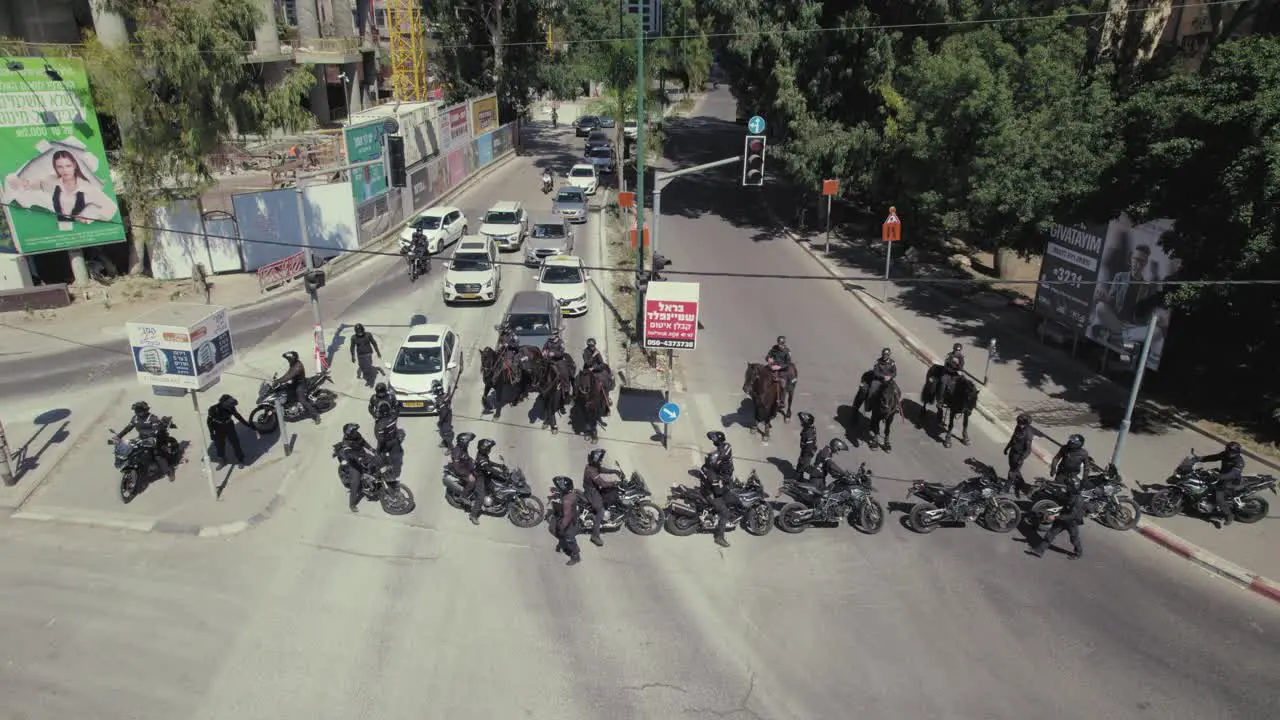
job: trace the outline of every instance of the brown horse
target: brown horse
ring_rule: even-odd
[[[574,383],[574,408],[583,432],[591,442],[598,442],[598,426],[603,424],[602,419],[610,414],[610,402],[609,395],[612,383],[607,371],[597,373],[585,368],[578,373]]]
[[[787,394],[786,381],[781,373],[770,370],[768,366],[760,363],[749,363],[744,377],[743,392],[751,399],[754,409],[755,430],[759,432],[764,440],[768,440],[771,430],[771,422],[783,409]]]

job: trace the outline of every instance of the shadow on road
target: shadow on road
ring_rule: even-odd
[[[13,479],[11,485],[16,485],[26,476],[39,468],[41,457],[53,446],[67,441],[71,437],[68,431],[69,419],[72,414],[71,409],[59,408],[42,412],[33,419],[33,424],[37,426],[36,431],[15,451],[11,449],[11,460],[13,472]],[[54,425],[59,425],[55,430]]]

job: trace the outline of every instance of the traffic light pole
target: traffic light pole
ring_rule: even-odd
[[[697,173],[742,161],[742,156],[736,156],[671,172],[655,173],[653,199],[653,224],[651,241],[654,254],[657,255],[659,244],[659,233],[661,194],[670,181],[682,176]]]
[[[636,204],[636,247],[637,259],[636,282],[636,299],[634,337],[642,344],[644,309],[644,289],[641,280],[644,276],[644,207],[646,136],[646,121],[644,101],[648,85],[645,69],[644,47],[645,35],[644,23],[640,23],[636,39],[637,59],[636,91],[637,95],[636,187],[635,192]]]

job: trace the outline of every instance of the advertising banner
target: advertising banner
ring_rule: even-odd
[[[431,201],[441,197],[451,189],[447,158],[442,157],[428,162],[428,187]]]
[[[476,163],[477,167],[485,167],[493,158],[492,132],[479,137],[475,140],[476,156]]]
[[[1178,271],[1181,263],[1162,247],[1162,239],[1173,227],[1172,220],[1162,219],[1135,226],[1126,215],[1110,222],[1096,277],[1096,290],[1085,334],[1089,339],[1114,351],[1136,353],[1145,338],[1147,326],[1152,316],[1156,317],[1156,327],[1148,357],[1147,368],[1158,370],[1170,322],[1170,311],[1164,303],[1164,282]]]
[[[660,281],[650,283],[645,298],[644,327],[644,348],[649,349],[696,349],[698,327],[700,284],[693,283]]]
[[[376,120],[362,125],[344,128],[343,134],[346,148],[347,162],[352,164],[380,159],[382,156],[384,131],[383,120]],[[384,167],[379,163],[371,166],[355,169],[350,172],[354,200],[356,205],[360,205],[386,192],[388,188]]]
[[[396,118],[400,126],[399,134],[405,139],[405,167],[413,167],[436,153],[436,144],[435,132],[431,126],[430,117],[430,108],[424,105],[411,111],[397,113]]]
[[[440,154],[445,155],[452,149],[463,144],[471,138],[468,109],[466,102],[442,110],[437,130],[440,136]]]
[[[222,371],[234,364],[234,350],[225,307],[180,303],[173,303],[151,311],[126,324],[138,380],[146,385],[196,390],[206,387],[219,378]]]
[[[20,253],[35,254],[119,242],[126,237],[84,66],[77,58],[7,58],[10,69],[0,75],[0,173],[4,178],[0,201],[9,208],[10,232]],[[52,79],[48,71],[52,70],[60,79]]]
[[[1094,282],[1098,276],[1099,264],[1105,242],[1106,227],[1099,227],[1054,225],[1048,232],[1049,239],[1042,260],[1036,300],[1037,314],[1082,332],[1088,324],[1094,297]]]
[[[502,127],[490,134],[494,157],[500,157],[510,150],[512,146],[511,139],[512,125],[508,125]]]
[[[429,190],[429,168],[423,167],[409,175],[409,182],[413,207],[415,212],[420,211],[428,207],[431,197]]]
[[[457,148],[450,153],[447,160],[448,164],[449,188],[455,187],[465,179],[468,174],[465,148]]]
[[[496,94],[490,94],[470,101],[471,115],[471,133],[473,137],[478,137],[492,131],[498,127],[498,106]]]

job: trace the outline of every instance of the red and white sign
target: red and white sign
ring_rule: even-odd
[[[649,283],[645,298],[644,317],[644,349],[695,350],[698,330],[700,284],[695,283],[656,281]]]
[[[896,213],[896,207],[890,207],[890,213],[882,226],[882,240],[886,242],[895,242],[901,240],[901,222]]]

